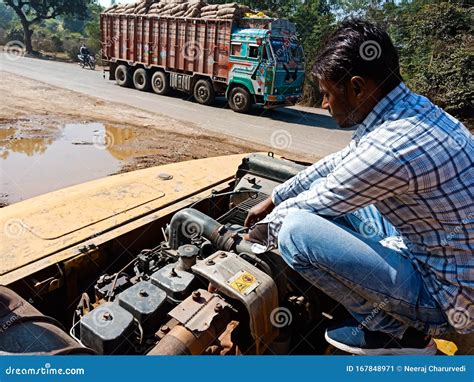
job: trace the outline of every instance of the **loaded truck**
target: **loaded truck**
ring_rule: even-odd
[[[297,38],[295,25],[287,20],[267,18],[213,19],[181,17],[165,17],[146,15],[103,13],[101,19],[102,58],[110,80],[114,80],[122,87],[133,87],[142,91],[152,90],[157,94],[166,95],[173,89],[193,95],[198,103],[209,105],[213,103],[216,96],[225,96],[232,110],[246,114],[254,103],[269,108],[295,104],[302,93],[304,74],[303,50]]]

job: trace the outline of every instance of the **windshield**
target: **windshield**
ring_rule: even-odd
[[[290,42],[289,40],[279,39],[274,38],[270,40],[271,42],[272,48],[275,58],[277,62],[287,62],[293,60],[297,62],[303,62],[303,52],[301,47],[298,42]]]
[[[271,44],[275,59],[278,62],[286,62],[288,61],[287,56],[286,47],[283,40],[281,39],[271,39]]]
[[[302,48],[299,44],[295,43],[291,43],[290,46],[289,52],[290,54],[290,58],[296,61],[297,62],[302,62],[304,58],[303,56],[303,52]]]

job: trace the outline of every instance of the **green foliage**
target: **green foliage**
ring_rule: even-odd
[[[14,21],[14,12],[2,2],[0,2],[0,44],[6,44],[11,39],[8,39],[8,33]]]
[[[12,9],[8,7],[2,2],[0,2],[0,26],[4,27],[9,25],[12,21],[14,16],[14,13]]]
[[[474,83],[474,55],[472,49],[459,48],[458,50],[449,50],[437,55],[426,69],[417,73],[411,81],[411,85],[421,93],[425,95],[452,114],[462,116],[473,117]]]
[[[79,53],[79,50],[83,40],[83,36],[81,34],[77,33],[69,33],[64,40],[63,44],[64,46],[64,50],[70,60],[77,61],[77,57]]]
[[[311,71],[315,56],[320,47],[323,37],[333,29],[335,25],[335,18],[330,12],[329,4],[321,0],[309,0],[304,2],[299,2],[294,14],[288,18],[296,24],[299,38],[303,46],[305,54],[306,66],[305,64],[306,80],[304,86],[303,103],[314,106],[319,106],[321,99],[317,85],[311,75]]]
[[[103,9],[100,5],[96,4],[91,4],[88,8],[88,14],[89,16],[87,22],[85,23],[83,35],[87,38],[86,43],[89,48],[92,52],[98,53],[101,48],[100,39],[101,39],[100,24],[100,14]]]
[[[442,2],[438,1],[417,0],[412,2],[403,2],[398,6],[390,4],[368,11],[366,17],[384,26],[390,34],[395,44],[399,49],[402,75],[409,86],[415,91],[428,97],[434,102],[444,108],[455,116],[472,118],[473,114],[474,86],[474,76],[473,72],[474,54],[472,8],[466,6],[463,1]]]
[[[33,32],[32,39],[32,47],[37,51],[49,53],[65,52],[70,59],[77,60],[80,45],[85,42],[91,51],[97,53],[100,49],[100,28],[99,24],[100,16],[100,12],[104,9],[94,1],[87,5],[83,14],[82,19],[68,14],[49,19],[42,20],[41,22],[34,24],[31,28]],[[17,15],[11,9],[0,1],[0,20],[9,20],[8,23],[0,24],[0,43],[5,43],[12,40],[19,40],[24,42],[24,30]]]
[[[13,10],[21,23],[24,32],[24,36],[23,40],[25,44],[28,53],[37,54],[33,47],[33,32],[32,27],[42,24],[42,27],[48,27],[47,20],[54,20],[60,16],[74,16],[80,19],[87,17],[87,6],[94,0],[7,0],[3,0],[4,4]],[[56,23],[52,23],[48,26],[54,27]],[[54,31],[49,31],[53,33]]]
[[[11,41],[22,41],[23,37],[23,30],[20,24],[18,23],[12,23],[8,29],[6,31],[5,38],[6,42]]]
[[[79,18],[87,16],[86,15],[87,6],[91,0],[41,0],[43,1],[35,0],[3,0],[5,4],[13,9],[17,13],[20,18],[20,12],[27,18],[30,23],[38,23],[43,20],[52,19],[62,15],[74,15]]]

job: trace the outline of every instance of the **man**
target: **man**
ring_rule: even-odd
[[[88,64],[90,52],[85,44],[83,43],[80,48],[80,54],[84,63],[84,64]]]
[[[284,260],[311,283],[345,306],[354,319],[329,328],[326,333],[326,340],[338,349],[356,354],[434,354],[437,348],[430,337],[454,330],[463,333],[473,332],[474,302],[474,207],[473,137],[462,124],[426,99],[410,91],[402,81],[397,53],[387,33],[375,25],[359,20],[345,21],[325,42],[312,69],[323,95],[322,107],[328,110],[341,128],[357,127],[352,140],[346,148],[319,161],[275,189],[271,198],[251,209],[246,221],[247,226],[257,225],[249,234],[249,240],[261,241],[264,235],[269,246],[278,247]]]

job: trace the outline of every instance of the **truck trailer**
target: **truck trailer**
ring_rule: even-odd
[[[304,61],[302,48],[297,38],[295,25],[287,20],[267,18],[215,19],[176,17],[165,17],[146,15],[103,13],[101,19],[102,58],[110,80],[114,80],[122,87],[133,87],[142,91],[152,90],[157,94],[166,95],[173,89],[192,94],[197,102],[207,105],[213,104],[216,96],[225,96],[232,110],[242,113],[248,112],[254,103],[269,108],[295,104],[302,93],[304,78]]]

